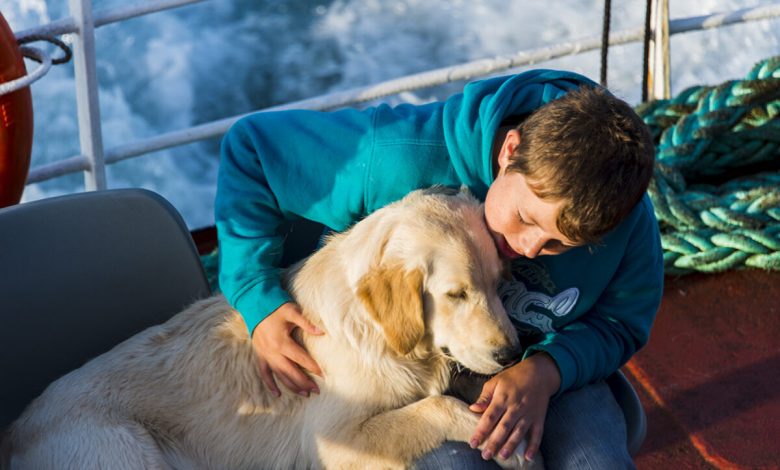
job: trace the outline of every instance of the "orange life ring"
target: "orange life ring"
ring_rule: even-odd
[[[11,93],[0,96],[0,208],[16,204],[20,201],[29,170],[33,131],[33,114],[30,88],[28,86]],[[27,74],[22,55],[13,32],[0,12],[0,84],[22,77]]]

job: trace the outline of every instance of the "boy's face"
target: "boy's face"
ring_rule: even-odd
[[[557,220],[563,201],[542,200],[528,186],[525,176],[519,173],[506,171],[510,156],[519,142],[520,134],[513,130],[508,132],[503,144],[497,155],[497,164],[498,174],[488,191],[485,202],[485,216],[488,227],[493,237],[499,252],[505,258],[516,258],[522,256],[533,258],[540,255],[553,255],[562,253],[580,244],[566,238],[557,228]]]

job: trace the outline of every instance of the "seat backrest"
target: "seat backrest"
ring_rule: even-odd
[[[143,329],[166,320],[190,303],[210,293],[200,260],[186,225],[171,204],[155,193],[140,189],[120,189],[68,195],[0,209],[0,430],[17,417],[29,401],[41,393],[50,382]]]

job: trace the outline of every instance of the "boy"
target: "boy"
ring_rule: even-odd
[[[235,124],[224,138],[216,202],[216,217],[220,246],[220,285],[229,302],[242,314],[250,331],[264,382],[278,395],[276,380],[303,396],[319,392],[301,368],[320,375],[319,367],[290,336],[295,327],[322,334],[302,316],[279,283],[282,238],[276,232],[283,219],[307,218],[339,231],[412,190],[436,184],[467,187],[485,202],[485,218],[500,254],[513,260],[512,279],[500,288],[505,307],[527,342],[523,360],[487,381],[472,410],[482,414],[470,447],[486,442],[481,458],[512,452],[523,438],[528,438],[527,458],[532,459],[541,445],[547,468],[621,468],[633,466],[626,450],[623,417],[602,379],[618,369],[645,343],[661,297],[663,265],[658,230],[649,200],[644,194],[653,170],[653,147],[647,129],[630,107],[582,76],[569,72],[537,70],[474,82],[444,102],[331,112],[295,111],[254,114]],[[418,466],[464,465],[464,461],[447,461],[446,455],[479,457],[479,452],[449,444],[418,461]]]

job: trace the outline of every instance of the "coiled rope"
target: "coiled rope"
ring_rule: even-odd
[[[53,36],[40,34],[42,35],[31,35],[17,41],[20,47],[21,52],[24,57],[40,63],[33,71],[19,78],[0,83],[0,96],[14,92],[30,85],[44,76],[48,73],[52,65],[58,65],[68,62],[72,56],[71,48],[63,41]],[[63,53],[60,57],[52,59],[47,51],[24,45],[36,41],[46,41],[51,43],[61,49]]]
[[[717,86],[699,86],[686,89],[674,98],[646,103],[636,109],[649,127],[656,143],[657,164],[654,177],[648,189],[661,230],[666,273],[715,272],[744,267],[752,267],[780,271],[780,121],[777,117],[780,112],[780,56],[767,59],[757,64],[743,80],[732,80]]]

